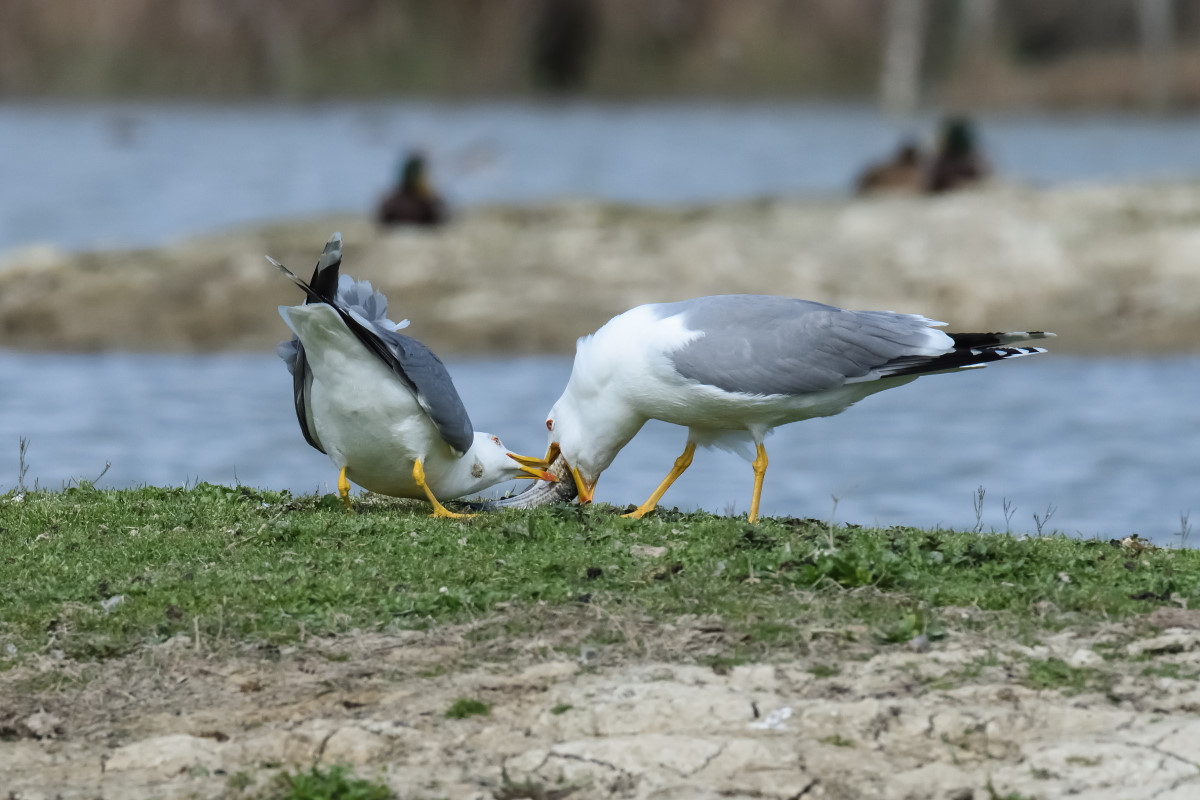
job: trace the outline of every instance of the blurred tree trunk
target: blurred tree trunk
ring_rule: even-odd
[[[960,24],[957,45],[960,59],[965,62],[990,60],[996,57],[996,32],[997,4],[996,0],[961,0]]]
[[[1000,46],[998,27],[998,0],[957,0],[958,12],[950,74],[948,84],[958,90],[956,103],[970,107],[1005,96],[1006,90],[1013,85],[1013,77],[1009,72],[1010,64]],[[964,92],[958,87],[971,87]]]
[[[1170,103],[1173,85],[1172,65],[1176,20],[1174,0],[1135,0],[1141,44],[1143,95],[1148,107],[1158,111],[1165,110]]]
[[[888,0],[885,23],[885,42],[880,89],[880,99],[885,110],[892,114],[909,115],[915,112],[920,100],[922,58],[924,46],[927,0]]]

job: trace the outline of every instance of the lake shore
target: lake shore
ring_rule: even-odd
[[[287,333],[274,307],[299,302],[298,293],[262,259],[269,253],[305,276],[332,230],[346,238],[344,272],[371,281],[389,297],[393,318],[408,317],[412,333],[442,354],[570,353],[576,339],[632,305],[720,293],[767,293],[803,297],[851,308],[883,308],[922,314],[949,322],[951,330],[1051,329],[1059,334],[1054,350],[1086,354],[1159,354],[1196,352],[1200,345],[1200,187],[1195,182],[1039,189],[1004,184],[943,197],[777,199],[660,210],[576,200],[533,208],[472,208],[439,230],[382,230],[361,216],[337,216],[272,223],[188,239],[159,248],[74,254],[38,244],[0,255],[0,335],[8,348],[35,350],[203,352],[268,350]]]

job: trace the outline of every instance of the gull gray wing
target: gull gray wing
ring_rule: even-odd
[[[293,378],[294,405],[301,432],[308,444],[322,453],[326,452],[316,436],[314,429],[309,400],[313,378],[307,363],[306,353],[298,338],[294,337],[292,339],[281,343],[277,347],[277,353],[284,361]]]
[[[935,358],[953,349],[952,339],[930,326],[938,324],[919,316],[889,312],[859,312],[792,298],[752,295],[731,295],[702,298],[657,306],[660,319],[681,314],[685,328],[702,334],[670,355],[676,369],[683,377],[727,391],[760,395],[794,395],[836,389],[850,380],[888,375],[887,365],[893,361]]]
[[[449,374],[441,360],[423,342],[396,332],[408,324],[408,319],[395,324],[386,317],[387,299],[366,281],[355,281],[343,275],[336,302],[332,304],[358,339],[390,368],[395,375],[412,391],[422,408],[434,423],[444,441],[459,454],[464,453],[472,446],[474,435],[473,426]]]
[[[461,454],[472,446],[474,435],[473,426],[449,375],[440,359],[420,341],[395,332],[409,323],[406,319],[397,324],[387,318],[387,299],[366,281],[357,281],[343,275],[334,284],[332,277],[340,264],[341,234],[333,234],[314,273],[314,280],[328,294],[336,284],[336,296],[322,295],[315,286],[305,282],[269,255],[267,259],[307,294],[307,302],[326,302],[337,312],[349,329],[364,346],[388,366],[396,376],[414,395],[448,445]],[[293,341],[281,343],[277,351],[293,375],[296,410],[302,432],[311,446],[324,451],[311,432],[307,401],[312,381],[302,346],[294,336]]]
[[[375,325],[365,326],[362,319],[356,314],[349,317],[355,322],[349,326],[364,344],[385,362],[392,370],[413,392],[421,406],[433,421],[444,441],[459,453],[465,453],[472,445],[474,437],[473,425],[449,374],[441,360],[424,344],[418,340]],[[377,344],[369,343],[370,338]]]

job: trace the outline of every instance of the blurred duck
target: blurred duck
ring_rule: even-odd
[[[442,200],[432,188],[428,180],[425,158],[418,154],[411,154],[405,159],[399,178],[398,185],[380,203],[377,214],[378,223],[385,225],[438,225],[445,221],[446,213]]]
[[[926,188],[927,192],[933,194],[955,190],[987,178],[990,172],[989,164],[978,148],[973,122],[963,117],[953,117],[944,121],[938,151],[930,167]]]
[[[892,158],[888,161],[870,165],[861,173],[856,182],[856,193],[865,194],[879,192],[894,192],[917,193],[924,190],[926,182],[925,156],[916,142],[912,140],[905,140],[898,148]]]

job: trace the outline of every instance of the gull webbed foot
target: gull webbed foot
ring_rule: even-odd
[[[338,485],[338,492],[341,500],[349,512],[354,512],[354,508],[350,500],[349,492],[351,487],[346,474],[347,469],[344,465],[339,472]]]
[[[424,492],[433,507],[433,513],[429,516],[440,518],[461,519],[468,518],[475,515],[469,514],[459,514],[448,510],[439,502],[426,482],[424,470],[420,459],[415,459],[412,474],[416,483]]]

